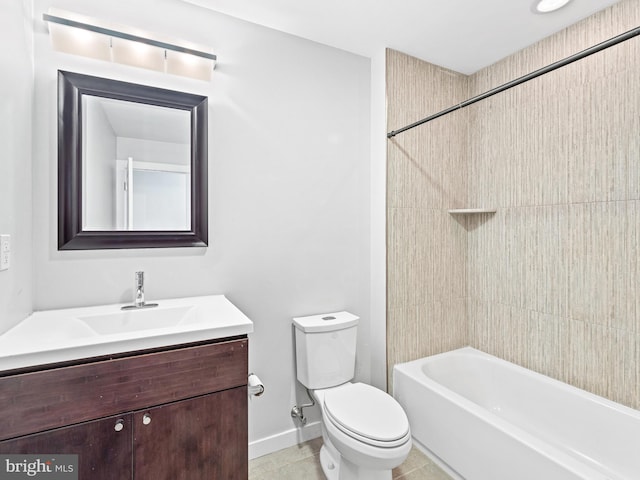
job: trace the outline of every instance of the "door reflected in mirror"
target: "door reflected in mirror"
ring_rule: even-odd
[[[190,181],[191,170],[190,133],[190,112],[88,95],[82,97],[85,118],[83,144],[83,231],[187,231],[191,228]]]

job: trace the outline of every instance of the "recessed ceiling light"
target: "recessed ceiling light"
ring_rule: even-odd
[[[532,9],[534,13],[549,13],[557,10],[567,5],[571,0],[537,0],[534,4]]]

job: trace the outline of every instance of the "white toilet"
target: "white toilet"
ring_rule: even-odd
[[[392,476],[391,470],[401,464],[407,457],[411,448],[411,436],[407,416],[397,401],[380,389],[361,383],[351,383],[355,370],[357,328],[359,317],[347,312],[335,313],[294,318],[296,345],[297,378],[310,391],[321,408],[323,444],[320,454],[322,468],[328,480],[390,480]]]

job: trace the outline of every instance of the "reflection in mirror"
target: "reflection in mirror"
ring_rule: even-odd
[[[89,249],[206,246],[208,239],[207,97],[68,72],[58,71],[58,248],[62,250]]]
[[[190,114],[186,111],[84,95],[83,100],[84,121],[83,130],[83,230],[97,231],[114,230],[190,230]]]

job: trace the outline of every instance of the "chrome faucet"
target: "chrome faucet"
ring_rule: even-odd
[[[143,307],[145,303],[144,298],[144,271],[139,271],[135,273],[135,289],[136,293],[135,298],[135,303],[134,303],[137,308]]]
[[[123,310],[155,307],[159,305],[156,303],[146,303],[144,297],[144,271],[139,271],[135,273],[135,300],[133,305],[127,305],[120,308]]]

